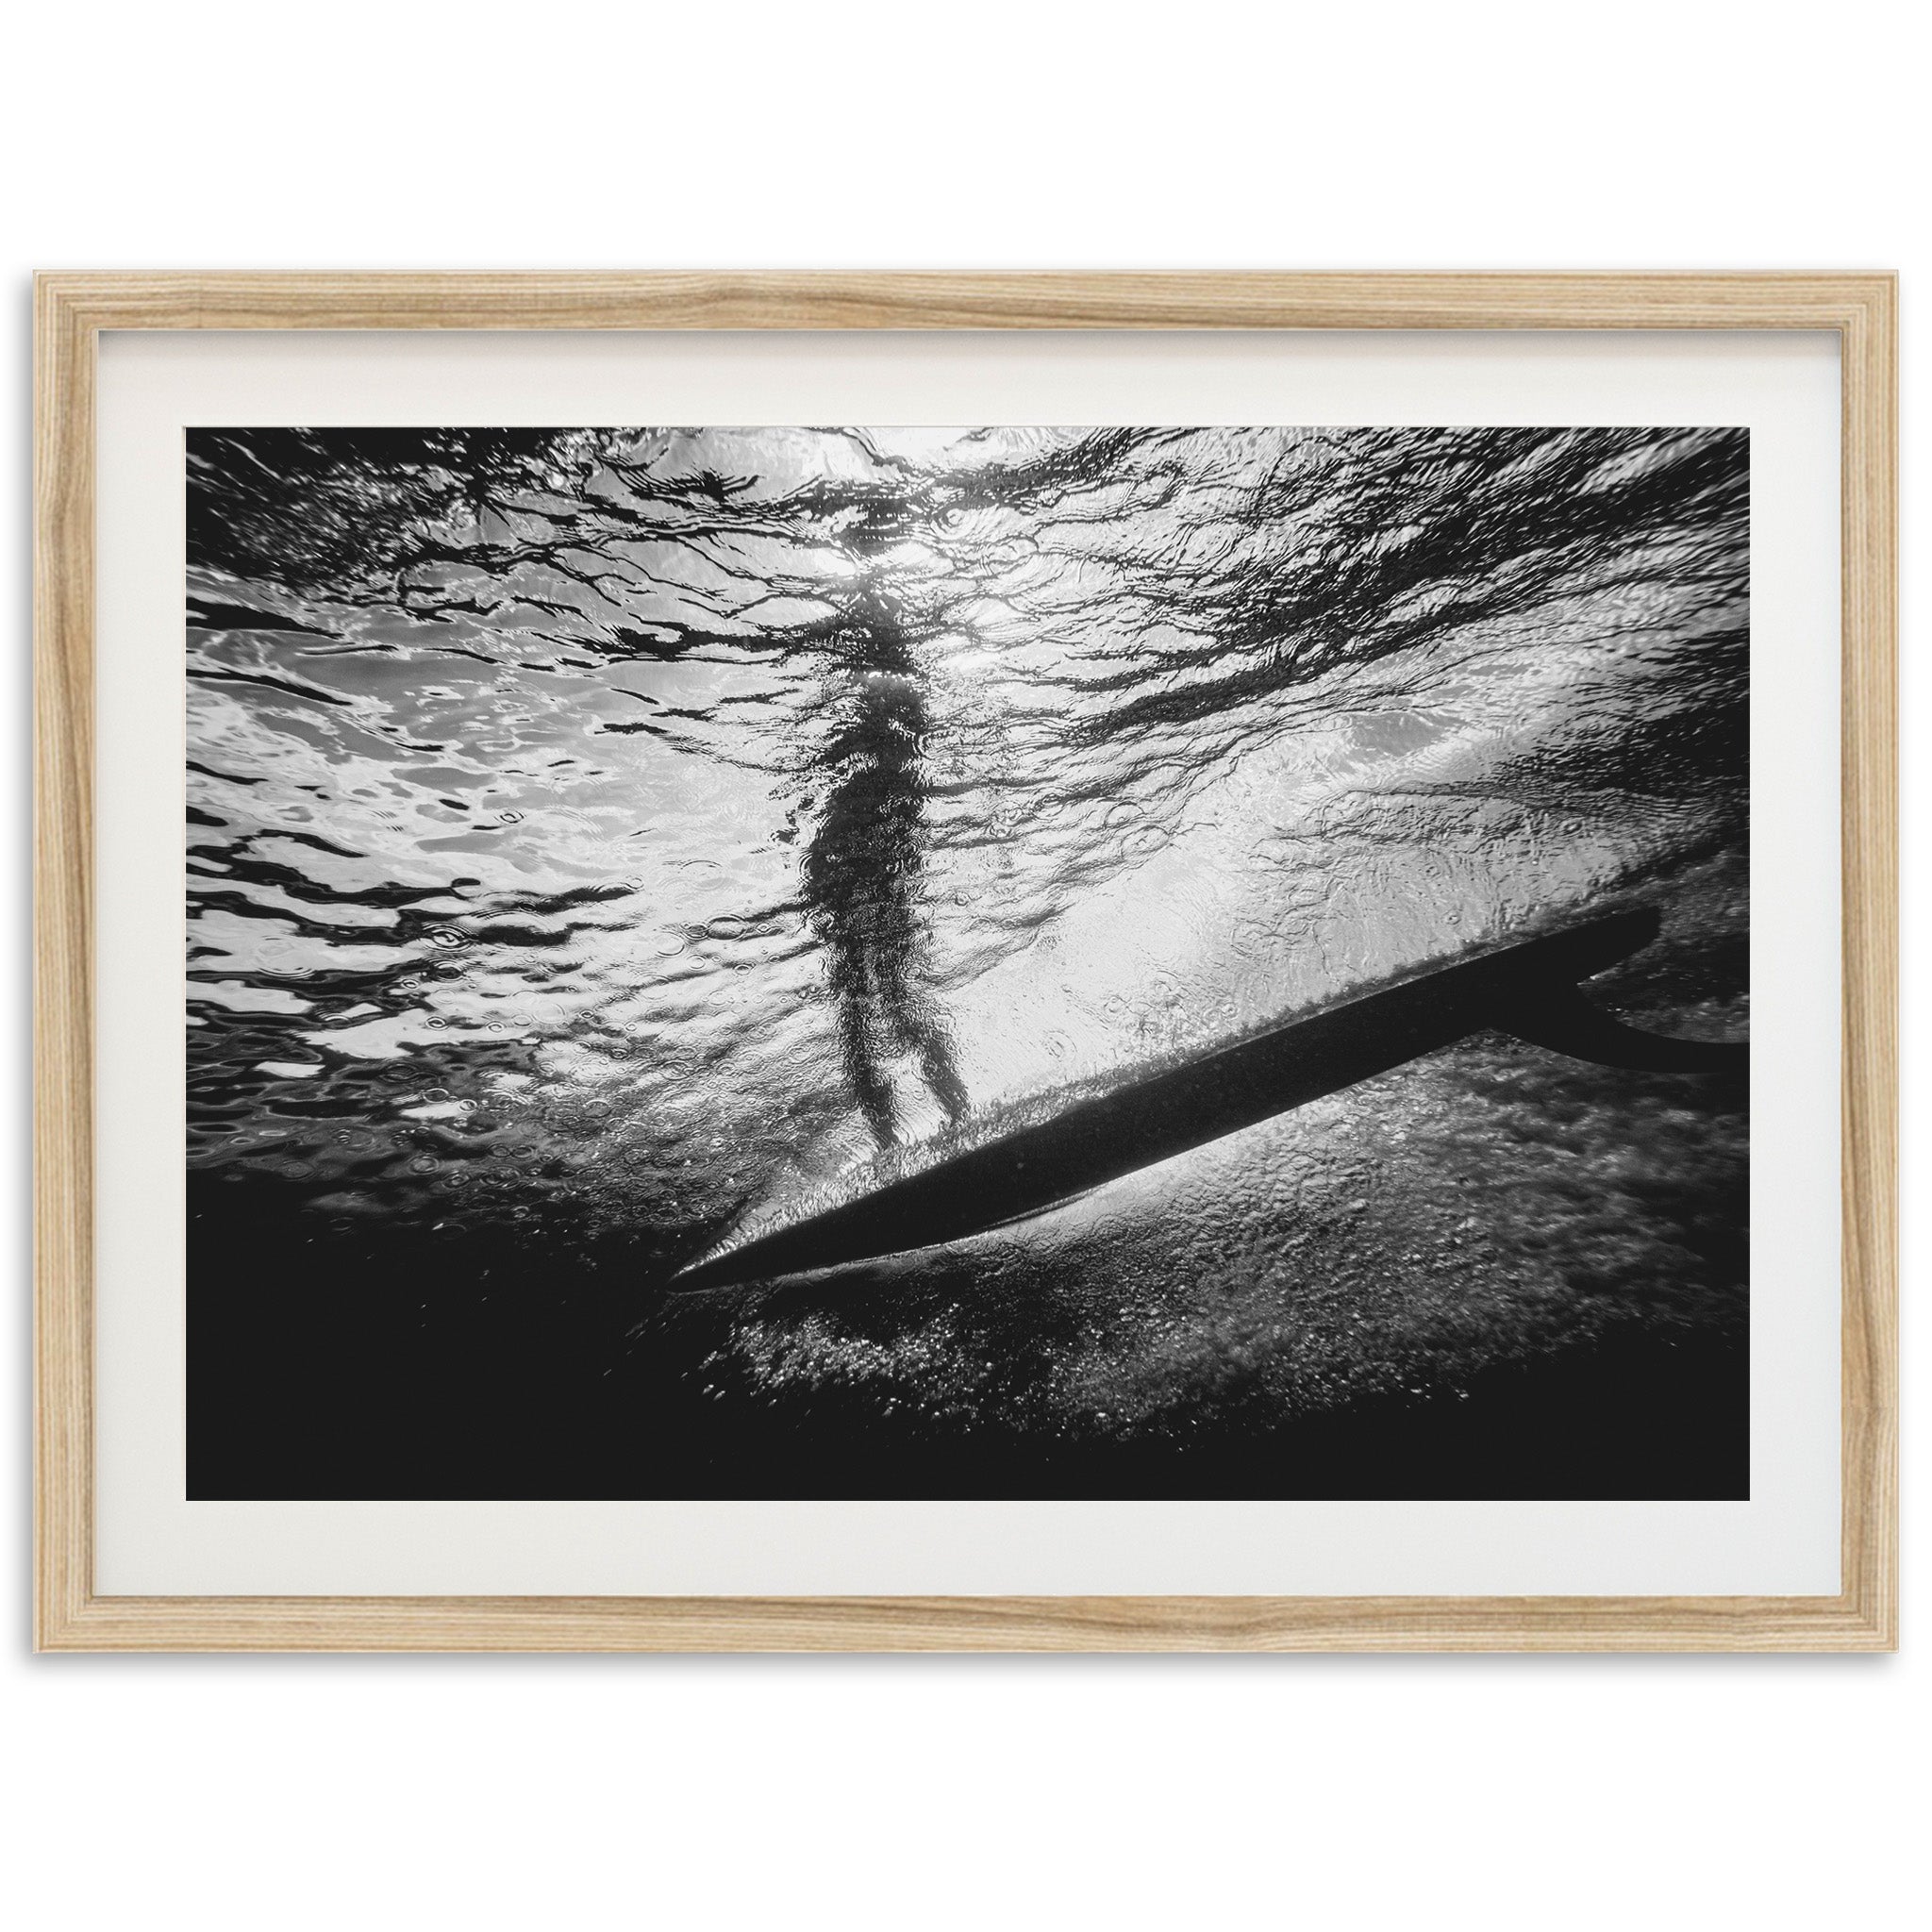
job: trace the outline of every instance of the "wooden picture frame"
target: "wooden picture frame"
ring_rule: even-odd
[[[46,274],[38,280],[36,395],[37,924],[36,1643],[46,1650],[882,1650],[1870,1651],[1895,1647],[1897,1620],[1896,1046],[1896,283],[1886,274],[1455,275],[557,275]],[[1833,331],[1842,349],[1842,1579],[1837,1595],[1792,1597],[438,1598],[104,1597],[93,1580],[93,649],[96,348],[103,331],[207,330],[1076,329]]]

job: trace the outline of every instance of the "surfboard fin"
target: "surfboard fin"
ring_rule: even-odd
[[[1530,1044],[1596,1064],[1631,1071],[1740,1074],[1748,1068],[1749,1042],[1723,1042],[1656,1036],[1626,1024],[1591,1006],[1576,986],[1543,987],[1524,994],[1521,1005],[1496,1017],[1497,1027]]]

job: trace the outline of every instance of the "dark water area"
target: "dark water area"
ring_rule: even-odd
[[[664,1297],[641,1324],[636,1245],[586,1243],[574,1225],[344,1236],[298,1193],[266,1183],[191,1182],[191,1492],[273,1498],[420,1496],[518,1498],[682,1496],[1731,1497],[1748,1494],[1749,1402],[1741,1174],[1727,1191],[1700,1173],[1694,1191],[1654,1174],[1615,1205],[1665,1222],[1673,1238],[1640,1288],[1622,1226],[1573,1246],[1559,1230],[1527,1230],[1507,1291],[1457,1295],[1481,1256],[1449,1232],[1432,1256],[1329,1234],[1347,1257],[1329,1281],[1297,1271],[1293,1293],[1231,1302],[1212,1276],[1164,1277],[1118,1306],[1119,1275],[1074,1285],[1063,1273],[1038,1297],[1009,1281],[991,1298],[978,1257],[924,1257],[918,1271],[855,1268],[743,1296]],[[1426,1274],[1431,1307],[1407,1301]]]
[[[816,1274],[680,1293],[675,1272],[717,1244],[860,1195],[958,1147],[1390,979],[1608,910],[1655,912],[1662,937],[1589,987],[1603,1008],[1660,1034],[1738,1040],[1748,1030],[1746,443],[1731,431],[874,430],[197,430],[190,442],[190,1484],[194,1496],[1738,1496],[1748,1491],[1748,1097],[1740,1075],[1618,1072],[1484,1032],[1005,1228]]]

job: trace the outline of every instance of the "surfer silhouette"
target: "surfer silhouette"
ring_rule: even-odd
[[[911,518],[904,506],[871,504],[842,538],[848,553],[862,564],[858,585],[828,639],[833,660],[846,672],[849,686],[838,703],[839,721],[817,763],[830,783],[801,864],[801,882],[808,918],[824,949],[827,982],[837,1006],[841,1052],[846,1082],[877,1144],[890,1147],[897,1139],[901,1108],[891,1063],[908,1054],[950,1122],[961,1118],[967,1102],[947,1034],[924,982],[925,926],[921,906],[926,828],[928,706],[914,649],[926,628],[877,561],[878,553],[906,533]]]

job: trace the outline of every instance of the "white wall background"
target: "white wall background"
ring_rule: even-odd
[[[20,1926],[396,1926],[1306,1923],[1343,1926],[1798,1926],[1921,1912],[1932,1665],[1910,1610],[1900,1659],[442,1660],[30,1658],[27,1627],[25,1115],[3,1116],[12,1274],[0,1455],[14,1556],[0,1652],[0,1889]],[[25,1092],[28,283],[34,267],[1899,267],[1907,275],[1907,637],[1927,272],[1924,75],[1912,9],[1857,0],[1797,13],[1690,0],[1570,9],[1541,4],[1082,7],[1047,4],[433,7],[408,0],[288,8],[181,0],[170,7],[42,8],[10,29],[4,179],[8,557],[13,575],[4,893],[18,937],[1,955],[8,1091]],[[1908,1552],[1927,1457],[1907,1429]],[[1907,670],[1907,743],[1925,743],[1923,680]],[[1925,787],[1907,791],[1907,866],[1920,849]],[[1907,1297],[1924,1285],[1924,1247],[1907,1221]],[[1924,1323],[1907,1318],[1908,1395],[1924,1364]],[[1923,953],[1907,891],[1907,984]],[[1907,1187],[1921,1170],[1908,1108]],[[1925,1030],[1907,1020],[1908,1079]]]

